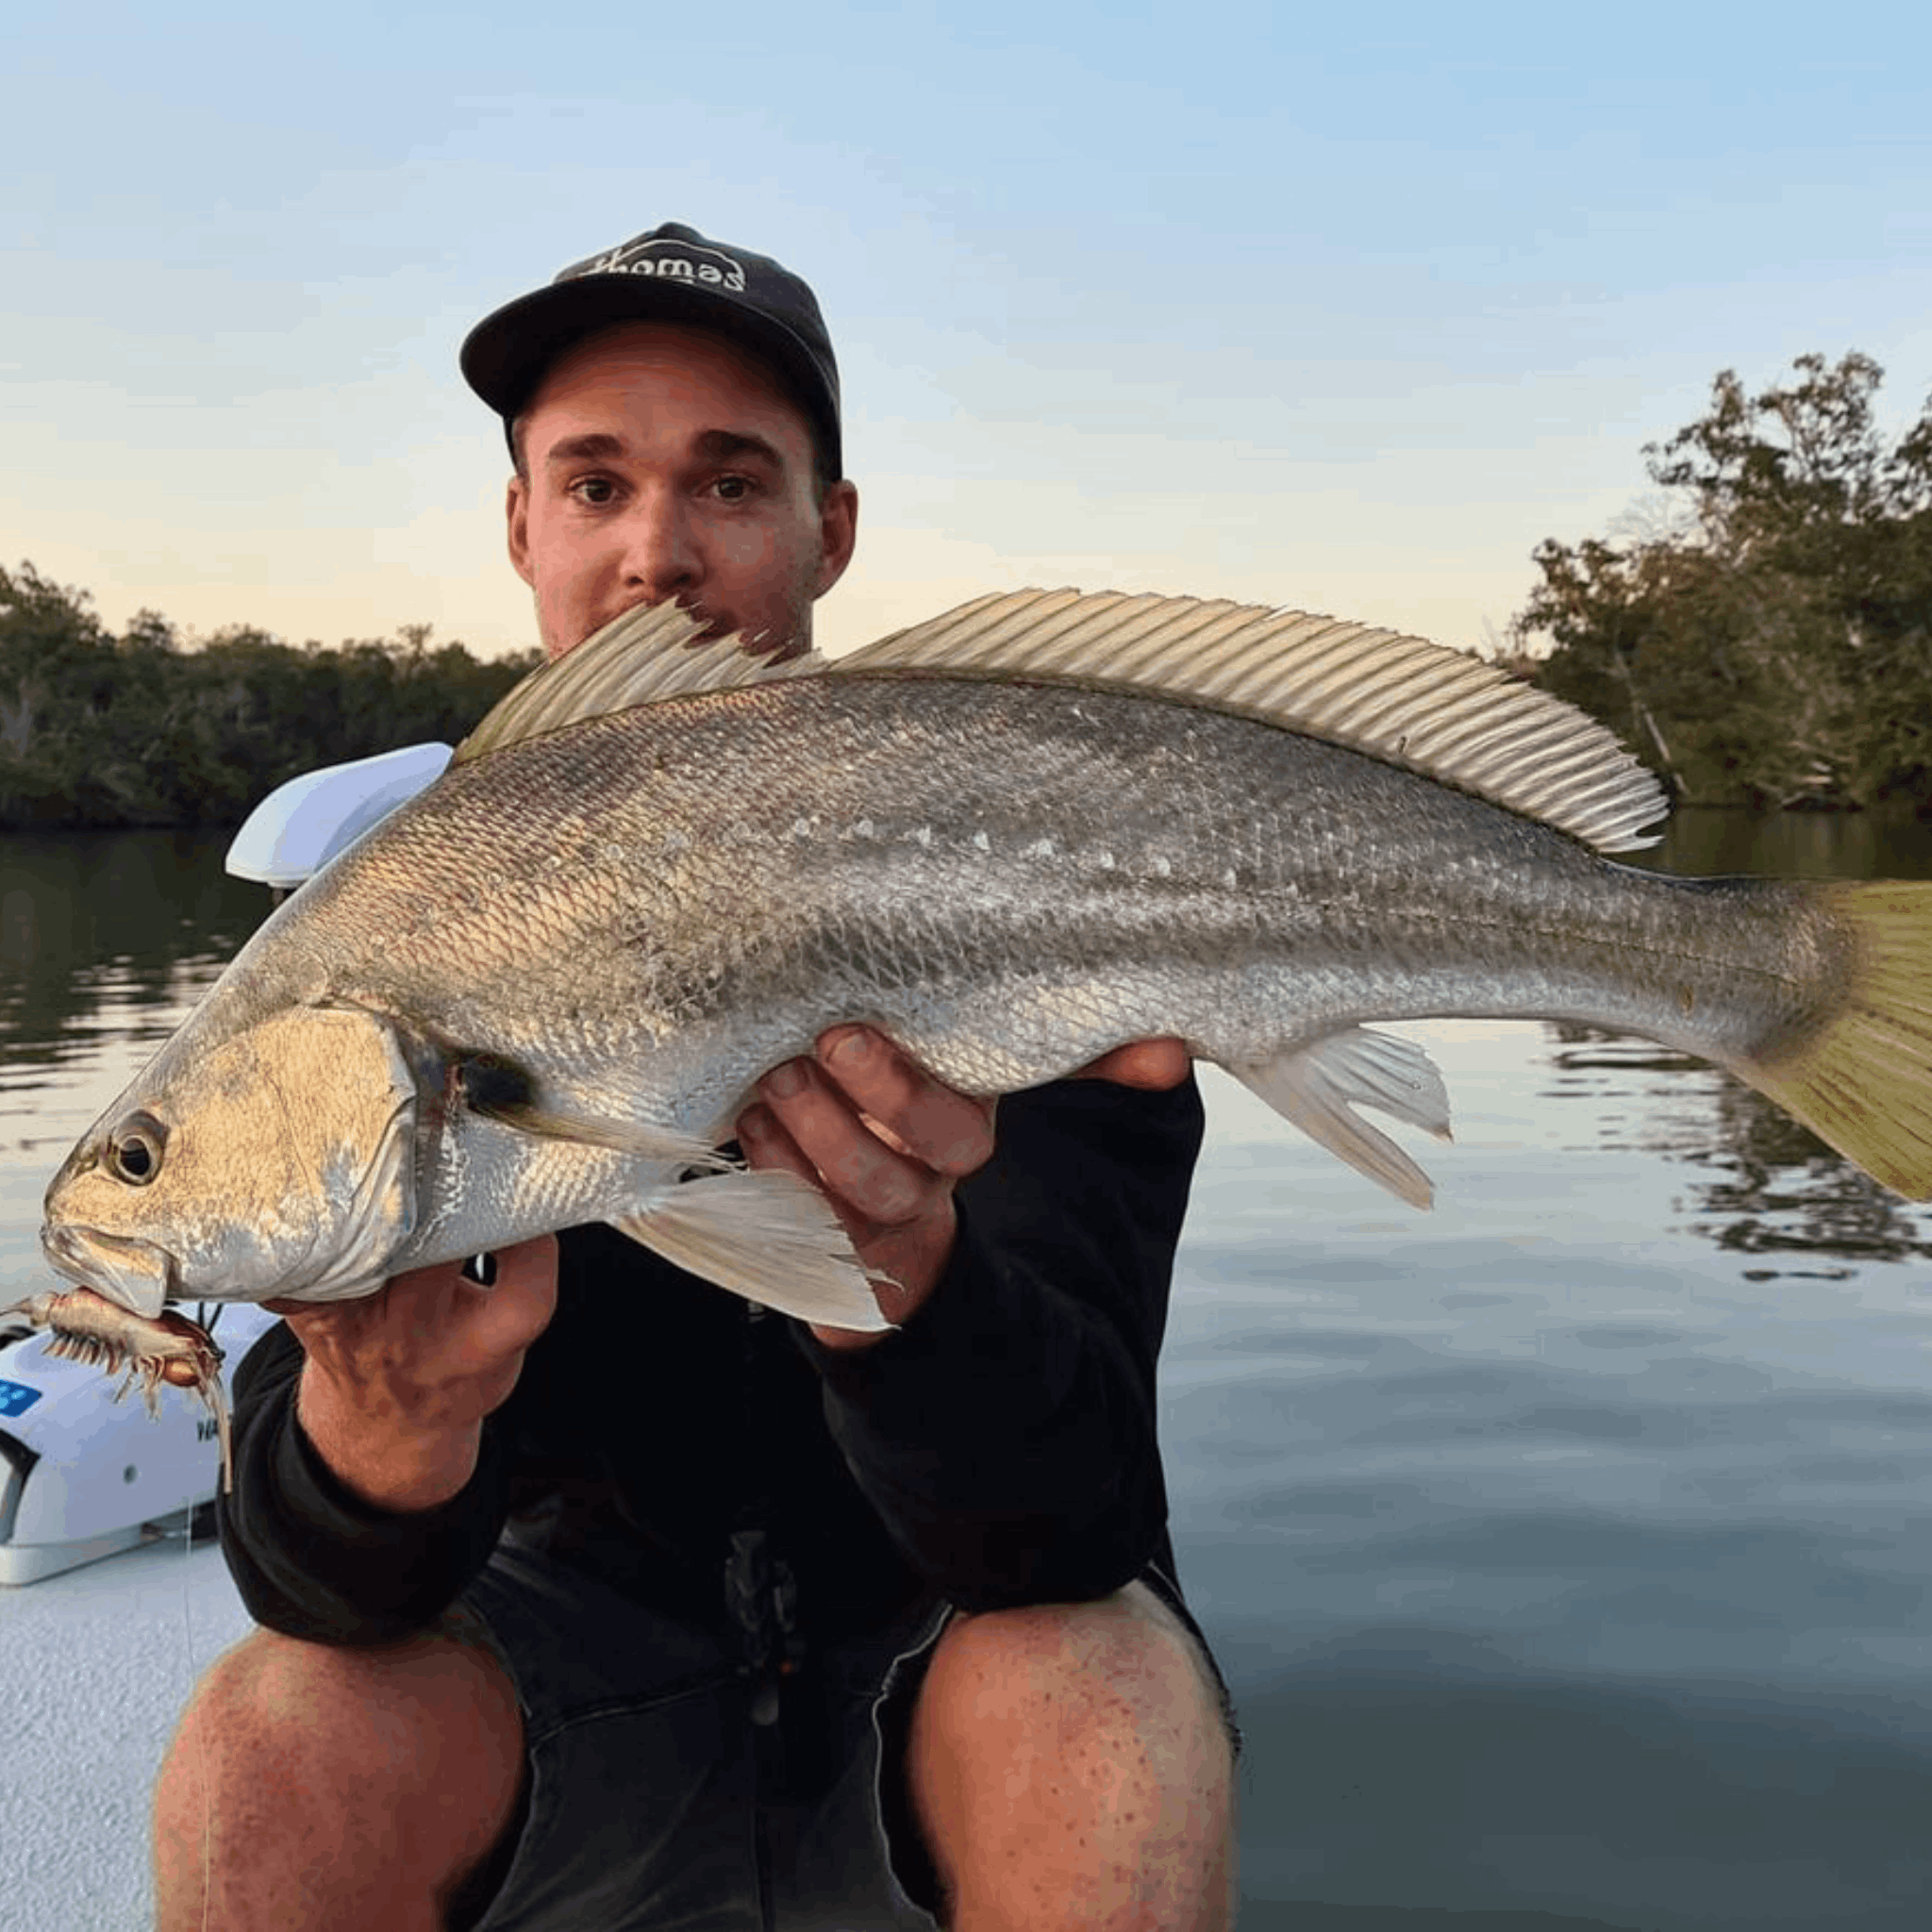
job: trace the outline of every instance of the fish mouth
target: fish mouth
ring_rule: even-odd
[[[47,1264],[58,1274],[96,1292],[133,1313],[151,1319],[160,1314],[173,1288],[174,1259],[153,1243],[72,1224],[43,1226],[41,1242]]]

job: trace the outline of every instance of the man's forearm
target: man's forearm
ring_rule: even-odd
[[[235,1382],[236,1489],[217,1500],[224,1554],[250,1616],[266,1626],[308,1641],[357,1645],[395,1641],[432,1624],[485,1560],[500,1529],[505,1500],[486,1434],[466,1488],[441,1507],[400,1507],[384,1497],[369,1501],[328,1463],[301,1419],[306,1357],[291,1329],[272,1329],[238,1367]],[[376,1450],[373,1433],[363,1445]]]
[[[806,1345],[826,1384],[828,1421],[856,1479],[904,1551],[934,1584],[963,1607],[987,1608],[1101,1594],[1135,1574],[1163,1535],[1166,1508],[1156,1438],[1155,1365],[1173,1262],[1202,1121],[1194,1088],[1132,1094],[1099,1082],[1068,1082],[1015,1097],[1003,1106],[1001,1152],[960,1191],[961,1218],[947,1274],[916,1318],[869,1349],[830,1351],[815,1339]]]
[[[475,1475],[481,1441],[481,1422],[425,1428],[398,1411],[376,1412],[310,1358],[305,1363],[297,1393],[296,1419],[312,1446],[343,1486],[371,1506],[397,1514],[434,1508],[457,1496]]]

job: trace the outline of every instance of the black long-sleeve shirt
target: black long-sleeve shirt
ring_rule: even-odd
[[[800,1629],[827,1637],[872,1627],[925,1591],[970,1609],[1089,1599],[1114,1591],[1154,1558],[1172,1568],[1156,1427],[1155,1366],[1202,1116],[1194,1084],[1155,1095],[1083,1080],[1058,1084],[1002,1102],[993,1159],[958,1188],[959,1233],[942,1280],[904,1329],[861,1351],[826,1351],[800,1324],[745,1305],[601,1226],[562,1236],[558,1306],[508,1401],[486,1422],[477,1471],[460,1494],[430,1511],[397,1514],[369,1507],[332,1476],[294,1419],[302,1352],[285,1324],[263,1337],[236,1377],[236,1491],[221,1507],[224,1551],[251,1615],[285,1634],[344,1645],[388,1641],[429,1625],[477,1574],[510,1517],[539,1508],[623,1529],[596,1540],[607,1574],[613,1541],[625,1551],[616,1583],[645,1600],[707,1621],[724,1615],[723,1577],[734,1533],[755,1526],[795,1575]]]

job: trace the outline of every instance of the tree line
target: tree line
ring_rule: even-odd
[[[1645,530],[1620,540],[1546,541],[1533,554],[1542,580],[1514,622],[1513,667],[1600,718],[1692,802],[1857,808],[1895,799],[1932,805],[1932,402],[1895,441],[1883,434],[1874,406],[1884,374],[1873,358],[1854,351],[1833,366],[1818,354],[1797,357],[1790,378],[1751,394],[1733,370],[1716,376],[1707,414],[1642,455],[1660,495]],[[1552,641],[1547,657],[1527,646],[1536,632]]]
[[[1932,808],[1932,404],[1894,441],[1877,424],[1878,363],[1854,351],[1834,365],[1817,354],[1797,357],[1790,378],[1751,394],[1733,370],[1717,375],[1706,414],[1642,456],[1659,494],[1644,529],[1622,537],[1542,541],[1532,554],[1541,580],[1512,622],[1511,667],[1607,723],[1691,802],[1860,808],[1897,798]],[[293,646],[249,625],[231,626],[190,646],[159,614],[142,610],[119,637],[103,626],[84,591],[61,588],[27,565],[0,575],[0,827],[234,824],[274,785],[305,770],[424,740],[458,740],[539,656],[480,661],[460,641],[430,646],[428,625],[404,625],[394,638]]]
[[[429,625],[403,625],[394,638],[292,645],[251,625],[234,625],[191,644],[159,614],[144,609],[117,636],[101,622],[87,592],[57,585],[25,563],[13,573],[0,567],[0,828],[235,824],[273,787],[302,772],[421,741],[458,741],[541,656],[535,651],[495,660],[481,660],[458,641],[431,644]]]

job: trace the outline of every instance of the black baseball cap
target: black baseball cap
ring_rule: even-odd
[[[769,258],[708,239],[686,225],[669,222],[559,272],[551,283],[495,310],[471,331],[460,351],[460,369],[472,388],[509,425],[533,395],[546,368],[572,343],[595,329],[627,319],[682,323],[737,339],[768,360],[807,412],[822,441],[821,454],[829,477],[843,476],[839,381],[835,358],[816,298],[808,284]]]

